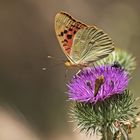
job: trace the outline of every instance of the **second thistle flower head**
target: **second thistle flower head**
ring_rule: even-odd
[[[86,102],[95,103],[98,101],[104,100],[105,99],[115,94],[121,94],[127,87],[129,79],[127,72],[126,73],[123,69],[114,67],[108,65],[106,66],[99,66],[95,68],[88,68],[81,71],[72,78],[68,85],[68,91],[69,99],[72,100],[82,102]]]

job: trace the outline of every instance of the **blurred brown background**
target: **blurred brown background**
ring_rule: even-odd
[[[16,121],[33,131],[33,132],[37,139],[58,140],[68,140],[72,139],[79,140],[77,139],[84,140],[86,136],[82,136],[77,132],[73,132],[73,126],[69,122],[68,114],[69,104],[67,101],[67,96],[65,93],[67,80],[65,77],[65,69],[63,64],[57,65],[56,66],[57,60],[47,60],[47,55],[51,55],[56,57],[56,59],[66,59],[61,50],[55,35],[54,26],[54,18],[57,12],[62,10],[68,12],[76,18],[90,25],[94,24],[103,29],[111,36],[117,46],[127,50],[137,57],[137,68],[131,81],[130,87],[135,95],[135,96],[139,96],[140,85],[139,87],[140,68],[139,64],[140,60],[140,54],[139,56],[140,49],[139,45],[140,41],[140,1],[138,0],[87,0],[0,0],[0,101],[1,105],[5,104],[17,111],[23,116],[15,115],[14,120],[10,117],[12,113],[7,109],[0,110],[0,116],[6,111],[5,115],[11,118],[1,117],[0,118],[0,131],[1,129],[10,137],[4,138],[4,133],[0,132],[0,140],[11,140],[9,133],[13,128],[6,129],[11,124],[6,122],[8,119],[12,122]],[[135,137],[134,140],[139,140],[140,134],[139,135],[140,127],[132,133]],[[23,131],[22,127],[18,126],[16,130]],[[44,66],[48,69],[45,71],[41,70]],[[25,133],[29,140],[36,139],[33,137],[29,138]],[[1,126],[1,122],[5,123]],[[28,127],[24,124],[28,123]],[[18,135],[18,131],[17,133],[14,135]],[[16,119],[21,118],[23,119]]]

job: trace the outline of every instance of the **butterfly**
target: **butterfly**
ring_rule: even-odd
[[[56,14],[55,19],[55,29],[57,38],[64,53],[68,59],[65,63],[66,66],[88,66],[96,61],[108,56],[114,49],[114,44],[111,38],[102,30],[94,26],[89,26],[75,19],[71,16],[68,14],[64,12],[60,12]]]

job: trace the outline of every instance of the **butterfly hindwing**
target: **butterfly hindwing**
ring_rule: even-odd
[[[72,46],[72,49],[70,55],[71,58],[78,64],[87,64],[93,62],[94,62],[107,56],[114,50],[114,45],[111,38],[105,33],[101,30],[93,26],[91,27],[86,27],[77,31],[76,36],[75,34]]]
[[[55,18],[55,27],[56,35],[58,39],[62,49],[67,57],[68,57],[68,60],[69,58],[71,62],[73,60],[70,58],[71,46],[72,48],[73,39],[78,30],[82,28],[83,28],[88,26],[84,24],[78,21],[77,21],[68,14],[64,12],[61,12],[57,14]]]

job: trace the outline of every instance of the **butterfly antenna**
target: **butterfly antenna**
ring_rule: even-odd
[[[56,57],[49,55],[46,57],[51,60],[55,60],[55,61],[63,63],[62,62],[64,63],[66,60],[54,58]]]
[[[57,63],[48,67],[43,67],[42,70],[45,71],[50,69],[56,66],[63,64],[62,62],[60,63],[61,62]]]
[[[54,59],[55,57],[48,55],[47,58],[50,59]]]

